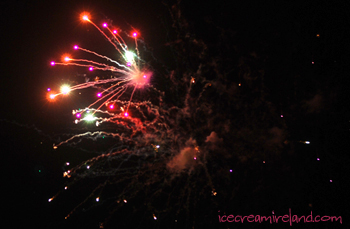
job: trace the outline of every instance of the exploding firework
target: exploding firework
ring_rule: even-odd
[[[89,210],[102,222],[122,220],[138,227],[140,223],[134,222],[134,217],[141,217],[145,223],[164,225],[177,224],[173,227],[188,227],[206,225],[206,220],[198,221],[198,217],[216,214],[219,204],[226,207],[231,201],[226,202],[221,198],[224,194],[228,195],[237,185],[235,178],[240,177],[233,168],[239,162],[245,162],[258,154],[265,160],[259,160],[263,164],[271,158],[266,152],[279,152],[285,134],[281,128],[271,128],[271,123],[278,123],[281,118],[270,109],[272,105],[261,99],[264,93],[246,96],[243,90],[259,91],[251,78],[246,82],[240,78],[229,81],[220,74],[220,66],[204,52],[209,48],[202,42],[184,35],[183,42],[174,42],[174,48],[180,50],[188,56],[188,61],[182,61],[184,66],[169,72],[165,77],[167,91],[163,92],[155,88],[150,82],[153,72],[143,59],[140,50],[139,32],[122,33],[106,23],[97,26],[88,15],[83,15],[82,20],[94,26],[115,49],[119,56],[118,61],[76,45],[72,48],[76,51],[81,51],[99,58],[105,62],[99,62],[86,59],[75,59],[71,56],[64,56],[62,62],[51,61],[51,65],[78,66],[93,71],[108,72],[114,75],[110,78],[96,77],[94,81],[82,83],[74,86],[64,85],[60,88],[60,93],[54,93],[51,89],[48,99],[56,100],[58,96],[69,96],[79,89],[98,88],[95,101],[87,107],[73,110],[72,113],[75,118],[75,124],[83,126],[83,133],[69,133],[65,135],[70,137],[52,146],[58,151],[65,145],[96,153],[93,157],[76,165],[66,164],[63,175],[67,180],[62,192],[79,193],[76,202],[64,219],[74,218],[74,213]],[[140,90],[146,91],[151,95],[134,96]],[[47,200],[51,202],[60,197],[60,192]],[[218,74],[214,77],[209,74],[213,68]],[[254,115],[263,117],[264,121],[253,119]],[[92,121],[97,126],[86,131]],[[258,137],[252,139],[252,133],[258,133]],[[182,22],[178,19],[179,27],[183,28]],[[99,227],[104,227],[105,223],[101,223]],[[127,45],[131,40],[133,45]],[[165,93],[171,94],[166,98]],[[185,41],[191,45],[184,45]],[[247,103],[254,104],[247,107]]]
[[[73,213],[82,209],[91,198],[95,198],[95,202],[103,203],[107,200],[111,203],[112,213],[127,204],[133,203],[133,199],[137,199],[144,195],[151,199],[150,203],[159,204],[157,189],[161,189],[158,183],[161,179],[161,173],[167,170],[175,172],[185,169],[193,168],[194,163],[201,164],[201,152],[195,140],[191,139],[186,142],[180,154],[171,160],[173,156],[179,148],[171,113],[178,112],[180,108],[174,107],[167,110],[161,107],[164,94],[149,84],[152,73],[141,58],[139,50],[138,39],[139,33],[133,32],[125,38],[116,30],[110,29],[107,23],[103,23],[101,28],[94,23],[87,15],[83,15],[82,19],[92,25],[101,33],[120,55],[120,60],[114,60],[108,57],[75,45],[72,49],[95,55],[109,64],[83,59],[75,59],[71,56],[64,56],[62,62],[50,62],[52,66],[62,65],[67,66],[72,65],[86,68],[90,71],[107,71],[112,73],[113,77],[105,79],[98,78],[94,81],[72,86],[66,84],[61,86],[60,93],[53,93],[50,89],[49,100],[55,100],[59,96],[64,96],[75,93],[74,91],[98,86],[101,90],[96,94],[97,99],[86,108],[73,110],[72,114],[76,118],[74,122],[78,125],[82,122],[95,122],[96,127],[100,127],[99,131],[70,134],[71,137],[54,145],[53,149],[57,150],[63,145],[77,146],[82,145],[84,140],[89,139],[96,141],[106,138],[114,140],[107,152],[97,153],[98,155],[76,166],[64,171],[63,176],[69,180],[63,190],[72,190],[71,186],[77,186],[84,179],[96,177],[102,178],[104,182],[97,182],[96,186],[74,208],[64,219],[68,219]],[[156,95],[156,106],[149,101],[133,100],[135,91],[144,88],[150,88]],[[150,219],[158,220],[156,214],[166,207],[162,205],[158,210],[152,204],[146,208],[150,213]],[[134,40],[134,51],[130,49],[125,40]],[[110,190],[118,190],[114,196],[109,195]],[[56,198],[58,194],[48,199],[49,203]],[[108,131],[112,125],[115,131]],[[145,186],[149,186],[148,190],[143,190]],[[65,167],[69,167],[68,161]],[[129,95],[127,100],[121,98],[125,98]]]

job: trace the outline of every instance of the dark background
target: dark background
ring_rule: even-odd
[[[308,214],[307,210],[317,211],[322,215],[341,215],[344,223],[348,220],[349,212],[346,205],[349,168],[349,100],[348,91],[350,18],[348,12],[350,4],[325,1],[262,1],[217,1],[205,3],[201,1],[180,2],[184,19],[188,21],[191,32],[208,44],[225,43],[230,51],[234,45],[238,53],[256,52],[267,58],[264,65],[266,86],[268,90],[268,98],[288,120],[289,141],[309,140],[311,145],[296,145],[292,171],[297,171],[296,183],[300,192],[305,194],[298,202],[301,214]],[[59,86],[69,74],[76,74],[70,69],[52,69],[49,61],[59,59],[63,53],[70,52],[73,44],[94,45],[97,49],[104,49],[106,43],[95,30],[79,21],[80,11],[90,11],[97,20],[109,19],[125,28],[131,25],[140,30],[143,38],[153,49],[156,56],[160,56],[168,66],[175,67],[165,47],[173,32],[167,6],[161,2],[135,1],[122,2],[104,1],[49,1],[43,2],[23,1],[5,1],[1,2],[1,111],[1,153],[3,157],[2,173],[3,221],[10,228],[34,227],[39,228],[62,228],[66,225],[61,221],[67,212],[66,203],[47,203],[48,199],[62,187],[62,167],[67,159],[81,161],[89,157],[68,147],[65,153],[58,155],[51,147],[60,132],[63,123],[70,119],[71,111],[74,107],[74,101],[50,103],[46,99],[46,88]],[[319,94],[322,98],[321,103],[308,103]],[[324,228],[335,228],[330,224],[319,224],[315,227]],[[223,30],[233,35],[223,39]],[[230,53],[223,52],[223,58],[230,57]],[[290,206],[286,205],[281,211],[287,210]],[[169,7],[175,3],[167,3]]]

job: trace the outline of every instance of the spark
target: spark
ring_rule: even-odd
[[[62,94],[68,94],[71,90],[69,86],[67,85],[62,85],[60,89]]]
[[[82,20],[86,21],[90,21],[89,18],[90,17],[86,14],[83,14],[82,19]]]
[[[89,114],[83,118],[85,119],[84,120],[89,121],[93,121],[97,118],[92,115],[94,114]]]
[[[130,51],[126,51],[125,54],[125,58],[128,63],[132,63],[134,60],[135,53],[134,55],[134,53]]]

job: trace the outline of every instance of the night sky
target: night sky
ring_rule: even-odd
[[[295,223],[292,228],[343,228],[349,219],[348,196],[350,110],[349,106],[350,20],[348,3],[334,3],[330,1],[262,1],[216,1],[205,3],[201,1],[150,1],[130,0],[126,1],[12,1],[1,1],[1,100],[0,125],[2,162],[3,224],[8,228],[267,228],[290,227],[288,223],[220,223],[218,215],[286,215],[290,208],[294,214],[308,216],[312,210],[314,215],[342,216],[343,222]],[[85,89],[51,103],[47,97],[47,88],[57,89],[64,83],[74,84],[110,76],[104,71],[90,72],[83,68],[68,66],[50,66],[50,61],[59,61],[63,54],[74,52],[72,46],[77,44],[108,56],[115,56],[115,50],[92,25],[82,22],[79,17],[83,11],[90,12],[95,23],[100,25],[104,20],[128,33],[136,29],[141,35],[140,54],[153,74],[149,83],[164,93],[160,102],[156,90],[146,89],[135,92],[134,102],[151,101],[162,115],[161,123],[169,129],[156,127],[150,132],[132,133],[132,123],[126,127],[110,125],[97,126],[85,124],[75,125],[71,110],[86,107],[96,100],[97,88]],[[56,150],[52,147],[76,134],[101,130],[111,133],[122,133],[131,138],[123,143],[110,137],[69,142]],[[109,156],[95,161],[89,173],[78,169],[72,178],[62,178],[63,172],[101,154]],[[104,183],[100,196],[92,190]],[[145,123],[153,117],[151,112],[143,119]],[[119,150],[129,157],[114,155]],[[90,194],[90,199],[79,205]],[[74,211],[66,221],[65,216]],[[160,145],[159,151],[152,144]],[[58,193],[57,199],[49,200]],[[124,99],[130,98],[129,91]]]

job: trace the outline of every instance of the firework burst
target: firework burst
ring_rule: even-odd
[[[102,63],[86,59],[75,59],[71,56],[64,56],[61,62],[50,62],[52,66],[62,65],[67,66],[77,66],[86,68],[90,71],[110,71],[114,76],[108,79],[98,79],[73,86],[62,85],[59,93],[53,93],[51,89],[47,99],[54,100],[59,96],[65,96],[79,90],[92,87],[109,85],[97,93],[97,99],[86,108],[73,110],[72,113],[75,118],[75,124],[82,122],[94,122],[99,130],[75,134],[67,134],[71,137],[52,146],[57,150],[63,145],[75,146],[82,145],[88,139],[96,141],[106,138],[113,140],[107,151],[102,153],[73,167],[66,164],[63,176],[69,180],[64,186],[64,191],[74,190],[73,186],[77,186],[87,178],[97,177],[103,180],[96,183],[92,182],[89,186],[94,188],[90,189],[85,198],[81,200],[64,219],[68,219],[75,212],[85,208],[90,199],[95,199],[95,204],[110,203],[111,214],[107,218],[114,212],[126,205],[133,203],[133,199],[137,199],[144,195],[148,196],[151,204],[147,207],[150,219],[159,220],[159,213],[167,207],[162,204],[156,207],[159,203],[159,191],[166,186],[170,187],[170,183],[159,186],[159,182],[170,176],[161,176],[164,172],[170,175],[175,172],[193,168],[195,164],[204,166],[203,162],[205,153],[201,151],[195,140],[191,139],[185,142],[183,146],[179,147],[179,140],[171,113],[179,112],[180,108],[174,107],[164,110],[160,105],[163,99],[164,94],[149,84],[152,73],[140,56],[138,41],[139,33],[133,32],[124,39],[118,31],[111,29],[107,23],[103,23],[101,28],[91,21],[89,15],[83,15],[82,20],[92,25],[101,33],[120,55],[120,60],[114,60],[108,57],[75,45],[72,49],[91,54],[102,59],[109,64]],[[159,104],[155,105],[149,101],[134,101],[133,97],[136,90],[142,88],[149,88],[155,92]],[[126,43],[126,39],[134,40],[134,50],[130,49]],[[127,91],[130,96],[128,101],[120,99]],[[48,199],[49,203],[58,198],[58,194]],[[172,196],[166,201],[162,198],[165,202],[174,201]],[[209,185],[214,193],[213,185],[210,180]],[[180,207],[176,212],[171,212],[175,215],[179,214]],[[114,190],[115,195],[106,194]],[[112,125],[115,131],[108,131]]]
[[[180,53],[181,58],[176,60],[177,68],[159,77],[141,57],[139,44],[145,51],[144,43],[139,38],[139,32],[124,33],[105,23],[97,27],[88,15],[82,15],[82,20],[94,26],[115,49],[120,58],[116,60],[75,45],[73,49],[103,59],[103,63],[85,59],[75,59],[69,55],[64,56],[61,62],[51,62],[51,65],[78,66],[93,71],[108,72],[114,75],[110,78],[96,77],[94,81],[90,81],[73,86],[65,85],[60,88],[60,93],[55,93],[50,88],[48,99],[53,101],[59,96],[70,96],[74,91],[93,87],[98,89],[95,101],[85,108],[72,110],[76,125],[82,126],[80,133],[73,131],[64,135],[66,139],[52,146],[59,152],[66,145],[94,153],[94,156],[80,163],[65,165],[63,175],[68,180],[61,192],[76,196],[66,219],[74,218],[75,213],[90,210],[102,222],[117,221],[131,222],[132,228],[141,227],[145,223],[156,224],[168,227],[172,223],[174,228],[200,226],[204,227],[208,221],[216,221],[212,217],[202,221],[197,219],[216,215],[219,204],[226,206],[231,202],[223,199],[224,195],[231,196],[232,190],[237,189],[237,185],[239,163],[244,163],[251,158],[259,159],[263,165],[271,162],[271,154],[280,152],[284,136],[283,128],[274,127],[282,118],[271,109],[271,104],[264,99],[263,84],[253,83],[254,79],[228,78],[226,72],[232,72],[228,65],[221,64],[220,59],[207,54],[209,47],[202,41],[198,40],[179,29],[179,39],[170,44]],[[174,25],[185,30],[187,23],[175,16],[181,13],[173,13]],[[156,79],[162,82],[164,92],[155,88],[150,82],[153,72]],[[142,87],[146,94],[140,98],[134,95]],[[48,202],[54,202],[63,195],[56,195],[48,198]],[[143,224],[133,221],[138,216],[144,219]],[[90,122],[97,124],[91,128]],[[126,44],[131,41],[132,48]],[[242,68],[242,74],[247,70]]]

